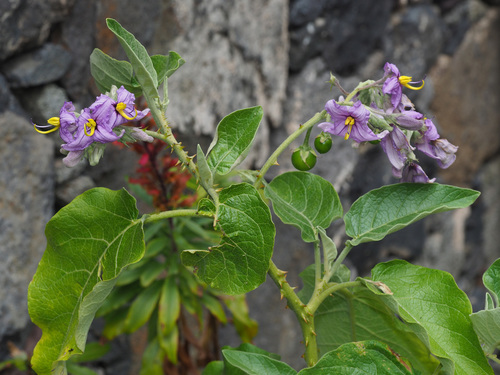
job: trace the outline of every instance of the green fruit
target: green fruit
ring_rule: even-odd
[[[291,158],[293,166],[298,170],[303,171],[307,171],[314,167],[316,163],[316,156],[313,150],[309,147],[305,148],[299,146],[293,153]]]
[[[317,151],[322,154],[327,153],[331,148],[333,143],[330,134],[324,133],[323,132],[315,138],[314,145]]]

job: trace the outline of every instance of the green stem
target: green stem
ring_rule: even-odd
[[[176,217],[195,216],[201,216],[212,217],[212,215],[202,213],[195,209],[184,209],[182,210],[177,210],[165,211],[157,213],[144,215],[143,218],[144,222],[149,223],[159,221],[164,219]]]
[[[331,268],[325,274],[322,280],[326,283],[328,283],[333,275],[336,273],[342,263],[349,253],[353,247],[350,243],[351,242],[347,242],[344,248],[337,258],[334,262]]]
[[[307,306],[300,299],[286,280],[286,272],[279,270],[271,260],[269,264],[269,268],[268,273],[280,290],[281,296],[286,298],[289,307],[295,314],[301,327],[304,339],[305,351],[304,359],[309,367],[314,366],[318,360],[318,351],[317,347],[316,334],[314,331],[314,314],[309,311]]]
[[[315,271],[315,290],[317,290],[321,281],[321,271],[322,273],[321,266],[322,266],[320,249],[319,245],[319,241],[315,241],[314,244],[314,251]]]
[[[273,153],[264,164],[260,170],[256,180],[253,187],[259,188],[261,186],[261,182],[267,172],[271,166],[276,165],[278,156],[297,138],[304,132],[311,128],[320,121],[324,119],[326,115],[326,111],[324,110],[321,112],[317,113],[310,119],[289,136],[287,138]]]
[[[196,166],[192,159],[194,157],[189,157],[181,145],[176,139],[173,134],[164,113],[161,109],[156,100],[144,94],[152,115],[159,129],[161,134],[149,131],[147,131],[147,134],[162,140],[172,147],[172,149],[176,154],[181,162],[188,167],[192,174],[199,180],[199,174]]]
[[[322,281],[319,288],[315,290],[313,295],[307,305],[309,311],[314,314],[323,301],[332,294],[340,290],[352,287],[358,286],[362,286],[364,284],[360,281],[353,281],[341,283],[334,284],[330,284]]]

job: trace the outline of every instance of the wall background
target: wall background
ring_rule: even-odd
[[[482,272],[500,255],[500,173],[500,67],[500,25],[498,1],[462,0],[407,1],[331,0],[270,0],[238,1],[152,0],[141,3],[127,0],[10,0],[0,2],[0,281],[0,361],[8,357],[8,341],[30,352],[40,332],[29,321],[26,304],[27,287],[45,248],[44,226],[56,210],[85,190],[95,186],[118,188],[126,185],[125,178],[135,167],[135,155],[109,146],[99,166],[92,168],[83,164],[71,170],[62,166],[57,135],[42,136],[34,132],[29,121],[41,122],[58,114],[61,104],[68,99],[83,107],[89,105],[98,94],[90,76],[88,57],[95,46],[117,58],[125,58],[117,42],[105,26],[105,17],[115,18],[154,53],[178,52],[187,62],[169,81],[171,102],[167,116],[191,151],[198,142],[206,148],[221,117],[243,107],[262,105],[266,114],[247,165],[259,166],[273,148],[332,97],[327,81],[331,70],[349,90],[361,80],[381,77],[385,61],[395,63],[404,74],[419,78],[427,75],[425,89],[412,97],[419,111],[434,118],[442,136],[460,147],[455,165],[442,172],[423,160],[424,169],[440,182],[478,189],[483,193],[473,207],[428,218],[377,243],[362,245],[348,258],[359,274],[367,274],[375,263],[396,257],[452,272],[461,288],[470,295],[476,308],[483,308]],[[349,143],[334,139],[334,151],[320,157],[314,171],[333,183],[346,208],[365,191],[394,181],[385,155],[377,147],[352,148]],[[260,322],[260,333],[254,343],[279,355],[297,368],[302,368],[300,335],[292,313],[287,311],[270,281],[248,295],[252,316]],[[289,271],[291,285],[299,285],[297,274],[312,262],[312,251],[301,244],[299,232],[276,221],[278,232],[275,256],[278,267]],[[102,374],[131,374],[140,352],[140,336],[120,339],[102,365]],[[230,327],[221,331],[223,344],[239,345]],[[281,171],[289,170],[291,150],[279,160]]]

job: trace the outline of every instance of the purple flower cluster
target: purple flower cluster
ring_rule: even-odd
[[[154,140],[140,129],[120,126],[127,122],[140,120],[149,113],[149,108],[139,112],[135,108],[135,96],[122,86],[117,90],[115,86],[108,95],[101,94],[90,107],[83,109],[78,115],[72,102],[65,102],[58,117],[54,117],[48,120],[48,125],[40,126],[35,124],[35,129],[39,132],[44,134],[59,130],[60,137],[65,143],[61,145],[61,150],[66,156],[63,160],[64,164],[69,167],[75,166],[83,157],[87,158],[91,165],[96,165],[102,156],[105,144],[120,140],[132,141],[139,140],[150,141]],[[50,130],[40,130],[50,128]]]
[[[392,166],[392,174],[403,182],[435,182],[429,178],[419,164],[414,151],[417,150],[436,160],[441,169],[449,167],[455,160],[458,147],[453,145],[445,139],[441,139],[434,123],[415,110],[413,105],[407,96],[403,94],[402,88],[406,87],[413,90],[420,90],[424,85],[424,81],[414,82],[411,77],[400,75],[399,69],[393,64],[386,63],[384,67],[384,75],[379,81],[368,81],[359,85],[346,99],[340,96],[339,101],[330,100],[325,104],[325,109],[331,120],[317,125],[324,131],[334,135],[341,136],[346,140],[350,138],[358,143],[379,141]],[[335,85],[340,86],[336,80]]]

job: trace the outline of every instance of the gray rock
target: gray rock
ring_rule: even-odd
[[[398,14],[396,21],[390,32],[384,39],[384,48],[388,61],[397,65],[402,75],[412,76],[416,80],[421,79],[427,72],[429,68],[436,60],[443,46],[444,34],[444,29],[439,16],[437,8],[427,4],[423,4],[407,8],[402,14]]]
[[[53,149],[50,141],[30,130],[31,126],[27,120],[9,111],[0,114],[0,126],[2,133],[0,152],[1,163],[0,172],[0,242],[0,284],[0,337],[24,328],[29,320],[27,308],[27,289],[45,248],[44,228],[53,213],[54,194]]]
[[[9,88],[8,84],[4,77],[0,73],[0,113],[3,113],[5,111],[11,111],[16,113],[22,116],[23,112],[21,106],[16,98],[12,93]]]
[[[56,198],[59,205],[64,205],[72,201],[75,197],[96,186],[93,180],[88,176],[82,175],[69,180],[65,183],[57,187],[56,192]]]
[[[37,49],[15,57],[3,64],[2,70],[9,83],[12,88],[29,87],[40,85],[56,81],[63,77],[70,65],[71,61],[71,56],[64,48],[59,45],[48,43]]]
[[[253,162],[261,164],[269,152],[268,137],[270,124],[281,124],[281,106],[284,99],[288,64],[286,24],[287,4],[282,0],[260,0],[249,3],[218,1],[194,3],[177,1],[173,8],[176,12],[170,16],[181,26],[185,32],[168,44],[185,59],[186,63],[169,81],[170,105],[167,114],[175,130],[193,135],[213,135],[217,124],[222,117],[238,109],[259,105],[263,106],[265,116],[251,152],[245,163],[250,166]],[[166,40],[160,39],[153,44],[155,53],[165,53]],[[163,27],[158,30],[158,35],[162,35]]]
[[[52,117],[59,117],[60,110],[63,105],[68,99],[65,91],[55,84],[49,84],[43,86],[24,90],[21,94],[22,102],[27,113],[32,119],[32,121],[38,124],[45,124],[47,120]]]
[[[62,20],[73,4],[74,0],[5,0],[0,2],[0,62],[22,50],[35,47],[40,45],[48,38],[52,24]]]
[[[293,72],[301,69],[307,61],[316,56],[321,55],[324,59],[329,69],[342,74],[348,74],[354,72],[359,65],[366,59],[379,43],[385,31],[389,20],[392,3],[388,1],[376,2],[366,0],[354,2],[345,0],[316,2],[298,1],[292,3],[290,17],[298,17],[298,20],[291,19],[290,37],[291,41],[290,56],[290,67]],[[303,26],[296,28],[292,27],[299,24]],[[322,4],[322,9],[318,9],[320,4]]]

